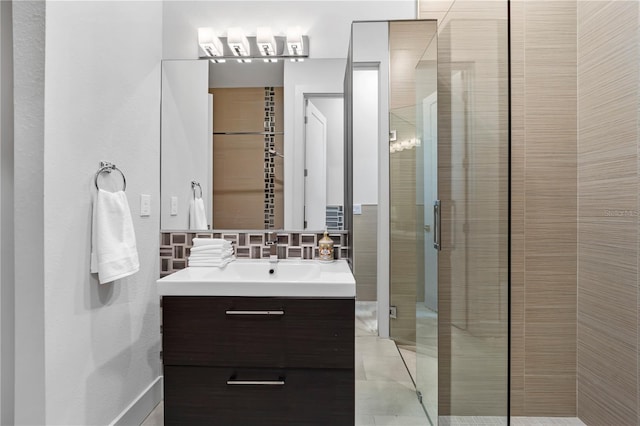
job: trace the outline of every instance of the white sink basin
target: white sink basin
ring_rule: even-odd
[[[355,297],[355,280],[345,259],[328,263],[309,260],[281,260],[272,265],[268,260],[239,259],[222,268],[212,267],[189,267],[157,281],[159,295],[164,296],[230,296],[281,297]]]

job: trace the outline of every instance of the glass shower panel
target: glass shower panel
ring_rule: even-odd
[[[442,243],[438,260],[439,304],[438,308],[439,374],[439,419],[441,424],[477,424],[479,416],[488,424],[508,424],[508,380],[508,257],[509,167],[508,14],[506,1],[469,1],[455,0],[439,26],[438,49],[438,193],[441,203],[441,223]]]
[[[437,35],[435,33],[416,68],[416,113],[415,117],[417,138],[416,153],[416,177],[417,237],[416,256],[418,265],[423,266],[418,268],[416,312],[416,388],[421,396],[423,406],[432,423],[438,419],[438,336],[437,332],[438,318],[438,250],[434,245],[437,241],[435,208],[438,198],[438,150],[437,123],[438,119],[437,86]]]
[[[417,231],[418,221],[416,197],[416,140],[415,105],[392,109],[389,116],[391,133],[390,149],[390,303],[395,309],[395,315],[391,315],[390,334],[397,344],[412,346],[416,345],[416,308],[418,271],[422,269],[423,261],[416,256],[418,245]]]
[[[436,21],[397,21],[389,24],[390,72],[390,258],[390,302],[396,309],[396,317],[391,320],[391,336],[402,348],[415,350],[415,367],[412,372],[418,394],[431,423],[437,422],[438,387],[437,328],[438,297],[437,280],[437,253],[432,242],[435,234],[433,208],[437,195],[437,28]]]

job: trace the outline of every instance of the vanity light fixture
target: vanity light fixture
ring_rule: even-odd
[[[298,56],[303,54],[303,39],[300,27],[290,27],[287,32],[286,42],[289,55]]]
[[[249,42],[247,38],[240,27],[233,27],[228,29],[227,36],[227,43],[234,56],[243,57],[250,56],[251,51]],[[252,59],[247,58],[243,59],[238,59],[238,62],[245,63],[250,63]]]
[[[253,59],[257,60],[261,59],[266,63],[289,59],[293,62],[301,62],[309,56],[309,37],[302,34],[300,27],[289,27],[285,35],[279,35],[266,25],[257,28],[256,34],[245,34],[240,26],[228,28],[226,36],[217,36],[212,28],[198,28],[199,58],[208,59],[215,63],[220,63],[233,58],[240,63],[250,63]]]
[[[277,51],[277,47],[276,40],[274,36],[270,27],[258,27],[256,35],[256,43],[261,56],[275,56]],[[265,58],[263,62],[277,62],[277,59],[273,58],[269,59]]]
[[[215,58],[224,56],[224,50],[223,45],[219,38],[215,34],[214,30],[211,28],[198,28],[198,42],[200,46],[207,56]],[[218,63],[222,63],[226,62],[225,59],[212,59],[212,61]]]

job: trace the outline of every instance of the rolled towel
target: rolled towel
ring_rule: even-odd
[[[109,192],[99,189],[93,198],[92,236],[91,272],[98,274],[100,284],[111,282],[126,277],[135,273],[139,270],[139,261],[133,224],[126,195],[123,191]]]
[[[224,246],[229,247],[231,246],[231,242],[223,239],[217,238],[193,238],[193,247],[212,246]]]

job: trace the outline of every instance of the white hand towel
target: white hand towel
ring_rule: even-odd
[[[231,242],[220,238],[193,238],[193,247],[210,246],[227,246],[227,247],[231,246]]]
[[[189,202],[189,212],[188,210],[189,215],[188,228],[190,229],[194,229],[193,227],[195,223],[196,219],[195,218],[195,199],[191,199]]]
[[[126,195],[123,191],[109,192],[99,189],[93,199],[92,236],[91,273],[97,273],[101,284],[114,281],[136,273],[139,269],[139,262],[136,244],[136,238]]]
[[[204,203],[203,199],[201,197],[190,200],[189,223],[189,228],[192,230],[207,230],[208,228],[206,216],[206,212]]]

